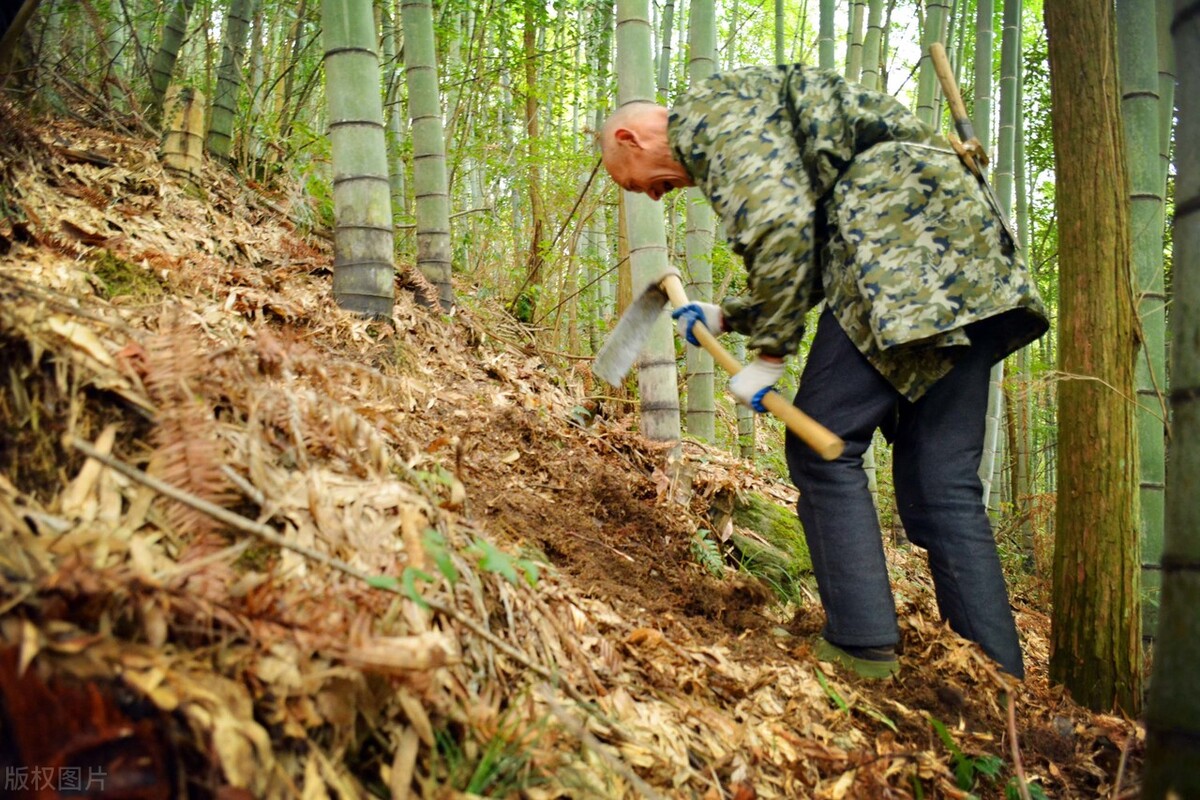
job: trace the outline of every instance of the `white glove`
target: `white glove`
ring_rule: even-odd
[[[723,331],[723,315],[720,307],[714,304],[702,302],[690,302],[672,312],[672,318],[678,320],[677,325],[680,337],[690,344],[699,347],[699,342],[692,333],[692,326],[698,322],[702,324],[714,335],[720,335]]]
[[[762,404],[763,397],[784,374],[785,365],[783,361],[766,361],[761,355],[730,378],[729,388],[738,401],[760,413],[766,412],[766,408]]]

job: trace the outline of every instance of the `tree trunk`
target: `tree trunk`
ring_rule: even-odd
[[[229,160],[231,156],[233,130],[242,78],[243,64],[250,21],[254,11],[255,0],[232,0],[227,14],[225,30],[222,39],[222,60],[218,73],[218,79],[213,101],[206,146],[210,154],[224,160]]]
[[[666,441],[680,438],[680,412],[672,324],[669,316],[664,314],[653,329],[642,355],[638,372],[642,426],[642,433],[650,439]],[[654,93],[648,0],[618,0],[616,32],[618,83],[618,106],[637,101],[654,101]],[[625,192],[625,213],[628,232],[633,291],[640,292],[663,274],[668,266],[662,206],[643,194]]]
[[[455,304],[450,272],[452,263],[449,215],[449,195],[445,159],[444,130],[439,92],[431,0],[402,0],[402,20],[405,42],[405,68],[413,143],[413,171],[416,210],[417,268],[437,288],[440,305],[449,311]]]
[[[322,13],[330,136],[332,143],[335,229],[334,298],[340,307],[368,316],[390,319],[394,300],[393,235],[376,36],[371,0],[322,0]]]
[[[1200,584],[1200,503],[1196,501],[1200,471],[1200,194],[1200,70],[1200,20],[1194,3],[1178,0],[1172,29],[1179,74],[1178,92],[1179,104],[1176,169],[1171,367],[1172,442],[1167,473],[1165,533],[1162,560],[1163,585],[1154,663],[1146,716],[1147,748],[1142,796],[1148,799],[1200,797],[1200,684],[1194,677],[1200,655]]]
[[[1119,707],[1132,716],[1138,714],[1141,697],[1141,661],[1140,566],[1136,504],[1137,458],[1133,397],[1133,366],[1136,347],[1130,264],[1130,236],[1126,194],[1128,184],[1117,80],[1113,9],[1087,0],[1063,0],[1045,6],[1053,108],[1060,275],[1059,413],[1058,494],[1052,592],[1051,679],[1064,684],[1078,702],[1097,711]]]

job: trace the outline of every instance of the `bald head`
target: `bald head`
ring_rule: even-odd
[[[657,122],[656,117],[664,116],[663,132],[665,136],[665,119],[667,112],[666,107],[647,101],[635,101],[621,106],[607,119],[601,129],[599,139],[602,153],[606,156],[613,152],[616,141],[616,131],[623,129],[637,132],[643,135],[649,135]]]
[[[669,112],[666,107],[646,101],[637,101],[624,105],[611,115],[602,127],[599,136],[603,162],[612,179],[628,191],[645,193],[656,201],[674,188],[694,185],[687,171],[672,155],[668,141]]]

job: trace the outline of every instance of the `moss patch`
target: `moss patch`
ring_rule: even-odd
[[[110,251],[105,250],[93,258],[92,273],[98,281],[103,295],[107,300],[119,296],[129,296],[141,301],[151,301],[160,299],[164,294],[163,284],[150,270],[117,257]]]
[[[784,600],[797,599],[799,584],[812,570],[811,558],[798,518],[793,510],[782,507],[761,495],[752,493],[738,496],[733,512],[734,525],[757,532],[765,542],[735,533],[733,543],[738,550],[743,568],[771,585]]]

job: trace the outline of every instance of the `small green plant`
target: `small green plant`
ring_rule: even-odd
[[[880,711],[867,705],[855,703],[848,703],[829,682],[827,677],[818,666],[814,670],[818,682],[830,699],[838,707],[840,711],[849,714],[855,709],[888,727],[894,732],[898,732],[898,728],[894,722]]]
[[[1021,793],[1019,787],[1020,778],[1013,776],[1005,787],[1005,796],[1006,800],[1021,800]],[[1048,800],[1048,797],[1040,784],[1026,781],[1025,785],[1031,800]]]
[[[456,740],[449,730],[438,730],[434,737],[443,771],[443,786],[456,788],[469,795],[493,798],[505,798],[518,790],[541,782],[545,779],[535,774],[528,749],[520,736],[514,736],[515,725],[501,726],[495,734],[481,745]]]
[[[456,788],[470,796],[508,797],[519,791],[545,782],[545,777],[539,773],[533,761],[532,747],[545,724],[539,722],[531,728],[524,728],[505,711],[496,730],[486,741],[478,742],[466,735],[458,738],[450,728],[434,732],[437,761],[434,776],[440,786]]]
[[[539,565],[535,562],[527,559],[514,557],[496,547],[491,543],[483,539],[477,539],[465,552],[474,556],[478,567],[482,570],[500,575],[514,585],[519,585],[522,578],[530,586],[535,586],[539,577]]]
[[[693,556],[711,574],[716,577],[723,577],[725,570],[725,562],[718,544],[712,539],[710,530],[700,528],[693,535],[690,549]]]
[[[480,570],[500,575],[515,586],[523,582],[534,587],[540,576],[540,566],[536,561],[510,555],[486,540],[477,538],[462,554],[473,557]],[[389,575],[371,576],[366,582],[375,589],[400,591],[420,607],[427,610],[430,606],[421,594],[418,582],[431,583],[437,580],[433,574],[413,566],[407,566],[398,578]],[[421,537],[425,552],[440,574],[452,585],[456,584],[461,575],[453,559],[454,552],[442,534],[434,528],[426,528]]]
[[[944,724],[930,715],[929,722],[951,755],[951,766],[954,771],[959,788],[969,791],[974,787],[978,779],[982,778],[989,782],[994,782],[1003,766],[1003,761],[997,756],[987,754],[976,756],[968,755],[961,750]]]

